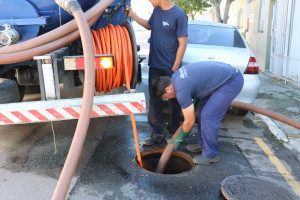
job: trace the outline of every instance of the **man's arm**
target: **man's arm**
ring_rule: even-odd
[[[178,38],[179,46],[177,50],[175,62],[174,63],[172,69],[174,72],[177,71],[180,65],[186,49],[187,43],[187,36],[183,36],[185,37]]]
[[[178,148],[188,135],[192,129],[193,126],[195,122],[195,119],[194,106],[192,103],[192,105],[186,108],[187,109],[182,109],[182,110],[184,117],[184,121],[181,127],[181,129],[179,133],[176,138],[166,141],[169,143],[174,143],[174,146],[175,150],[178,149]]]
[[[131,17],[133,19],[139,24],[148,30],[152,29],[150,28],[152,27],[148,24],[148,20],[143,19],[141,18],[134,12],[133,11],[131,7],[127,7],[128,17]]]
[[[182,126],[182,130],[187,133],[189,133],[192,129],[193,126],[195,122],[195,111],[194,106],[193,104],[188,107],[184,109],[182,109],[183,117],[184,115],[184,120]]]

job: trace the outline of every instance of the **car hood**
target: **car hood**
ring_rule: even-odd
[[[188,44],[187,47],[182,63],[184,65],[201,61],[216,61],[223,62],[229,64],[238,69],[243,73],[245,70],[248,64],[250,57],[252,53],[251,52],[248,48],[242,48],[214,46],[206,45]]]

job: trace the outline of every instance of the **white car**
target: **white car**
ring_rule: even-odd
[[[225,24],[212,22],[198,21],[189,21],[188,28],[188,42],[186,51],[181,65],[184,65],[201,61],[217,61],[227,63],[241,71],[244,77],[244,85],[242,90],[238,96],[233,101],[240,101],[246,103],[254,104],[254,102],[258,93],[260,85],[259,72],[259,67],[254,56],[242,34],[235,27]],[[249,112],[243,109],[233,108],[234,114],[243,116]]]

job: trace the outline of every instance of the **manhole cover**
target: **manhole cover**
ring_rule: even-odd
[[[192,159],[192,157],[185,153],[178,151],[174,151],[176,152],[173,152],[167,165],[165,169],[164,174],[178,174],[189,171],[193,168],[194,168],[195,164]],[[156,149],[154,150],[150,150],[143,152],[141,152],[141,155],[143,163],[143,168],[151,172],[155,172],[157,165],[162,154],[164,150],[165,149]]]
[[[296,197],[292,194],[286,189],[274,182],[267,180],[254,176],[248,176],[234,175],[236,176],[231,176],[224,179],[221,184],[221,191],[225,198],[229,200],[285,200],[296,200]]]

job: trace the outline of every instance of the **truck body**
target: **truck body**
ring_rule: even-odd
[[[19,62],[2,62],[9,54],[4,51],[7,47],[21,44],[53,31],[75,19],[71,15],[58,6],[54,0],[0,0],[0,50],[4,49],[0,54],[0,125],[38,122],[69,119],[75,119],[79,117],[82,98],[82,89],[84,82],[84,71],[82,67],[78,66],[83,57],[83,52],[80,37],[59,48],[41,55],[38,54],[27,60]],[[112,88],[108,91],[99,91],[95,92],[93,109],[91,117],[100,117],[118,115],[125,115],[133,113],[145,113],[145,98],[144,94],[135,92],[134,88],[141,80],[140,69],[143,58],[138,55],[138,45],[136,45],[134,33],[130,20],[123,10],[130,5],[130,0],[114,0],[91,25],[91,30],[95,31],[109,27],[118,26],[126,29],[129,35],[131,46],[131,55],[121,55],[132,59],[130,87],[131,90],[123,85]],[[86,12],[102,0],[78,0],[84,12]],[[40,93],[40,99],[32,101],[23,101],[24,95],[33,93]],[[115,58],[119,56],[112,53],[102,52],[102,54],[96,54],[95,60],[104,55],[112,56]],[[105,43],[100,36],[94,39],[94,43]],[[124,44],[121,38],[118,42]],[[106,32],[108,36],[113,33]]]

